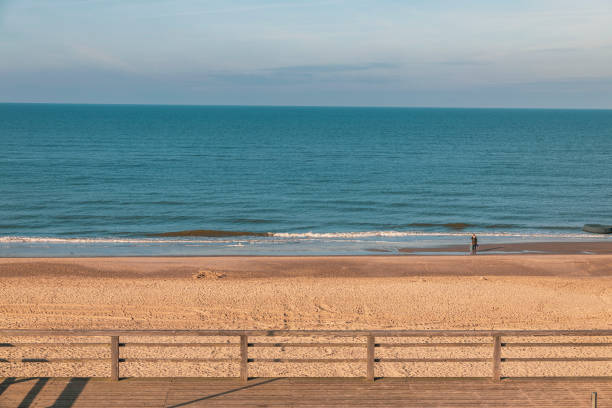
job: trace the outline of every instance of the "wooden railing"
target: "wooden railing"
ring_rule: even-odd
[[[375,380],[375,363],[491,363],[491,378],[495,381],[501,380],[501,370],[503,362],[612,362],[612,357],[503,357],[502,349],[514,347],[532,348],[581,347],[611,347],[612,343],[607,341],[589,342],[503,342],[504,337],[592,337],[612,336],[612,330],[413,330],[44,330],[0,329],[0,337],[32,336],[57,337],[107,337],[111,341],[100,343],[89,342],[43,343],[20,342],[0,343],[0,349],[4,347],[110,347],[110,358],[40,358],[8,359],[0,357],[0,363],[64,363],[94,361],[110,361],[110,379],[119,380],[119,363],[144,362],[240,362],[240,379],[246,382],[248,378],[248,363],[365,363],[367,380]],[[232,358],[122,358],[119,351],[123,347],[240,347],[240,359]],[[299,358],[249,358],[249,349],[259,347],[358,347],[366,349],[366,358],[325,358],[319,359]],[[459,348],[490,347],[492,357],[458,358],[388,358],[376,356],[376,348],[409,348],[413,347],[444,348]],[[178,343],[156,342],[151,343],[137,342],[120,342],[121,337],[160,337],[202,336],[209,337],[238,337],[240,342]],[[334,342],[249,342],[249,337],[324,337],[361,338],[366,341]],[[492,342],[390,342],[375,342],[377,338],[491,338]]]

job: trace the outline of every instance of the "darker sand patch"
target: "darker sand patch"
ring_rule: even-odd
[[[455,277],[470,276],[511,276],[592,277],[612,275],[612,256],[575,254],[545,255],[539,254],[517,255],[507,255],[409,256],[385,255],[355,256],[281,257],[270,256],[186,257],[51,258],[38,259],[10,258],[0,258],[0,277],[68,277],[129,279],[133,278],[182,279],[192,280],[203,271],[209,271],[199,279],[220,279],[213,274],[221,273],[224,280],[292,278],[387,278],[425,276]]]
[[[129,268],[121,268],[120,264],[115,265],[119,267],[108,268],[89,262],[82,262],[77,258],[61,259],[66,262],[55,262],[51,260],[33,262],[5,263],[0,259],[0,277],[6,278],[15,277],[29,277],[34,278],[39,277],[56,278],[65,277],[92,278],[127,279],[131,279],[144,277],[151,278],[185,278],[193,275],[198,270],[194,267],[186,266],[178,266],[173,268],[157,269],[151,269],[143,268],[139,269]]]
[[[479,245],[478,254],[485,255],[488,253],[522,253],[561,254],[612,254],[612,240],[606,241],[580,242],[533,242],[517,243],[495,244]],[[426,252],[430,253],[443,252],[447,252],[468,253],[468,242],[464,245],[453,245],[434,248],[401,248],[398,252],[409,254]]]
[[[194,279],[220,279],[225,277],[225,274],[218,271],[204,269],[197,271],[193,276]]]

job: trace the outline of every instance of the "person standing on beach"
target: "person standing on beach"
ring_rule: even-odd
[[[473,233],[471,239],[471,255],[476,255],[477,252],[478,242],[477,236]]]

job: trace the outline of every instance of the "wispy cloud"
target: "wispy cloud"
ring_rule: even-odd
[[[539,48],[529,49],[524,52],[533,53],[569,53],[574,52],[581,51],[581,49],[577,47],[559,47],[555,48]]]
[[[571,87],[575,90],[582,88],[585,86],[593,86],[598,87],[603,86],[608,87],[612,87],[612,76],[605,77],[569,77],[550,80],[531,81],[517,82],[512,85],[517,85],[533,87],[540,87],[548,89],[557,90],[561,89],[561,87]]]
[[[372,62],[357,64],[329,64],[288,66],[264,68],[252,71],[241,72],[233,71],[212,72],[208,74],[208,78],[225,82],[230,82],[236,85],[263,86],[289,84],[302,84],[317,81],[323,82],[332,80],[342,82],[353,81],[357,79],[361,82],[385,82],[385,77],[380,73],[386,70],[398,68],[399,64],[383,62]]]
[[[195,9],[182,11],[173,13],[169,13],[142,17],[144,19],[156,19],[174,17],[193,16],[211,14],[223,14],[242,13],[265,10],[276,9],[285,9],[306,8],[317,7],[325,5],[336,4],[342,2],[342,0],[328,0],[324,1],[314,1],[292,2],[287,1],[283,2],[236,7],[212,9]]]
[[[434,62],[431,64],[436,64],[454,66],[474,66],[487,65],[491,63],[487,61],[478,60],[460,59],[459,59],[455,60],[445,60]]]
[[[479,103],[506,104],[507,95],[513,95],[513,105],[530,104],[539,95],[541,105],[590,105],[596,100],[603,106],[611,105],[608,76],[612,62],[611,0],[588,0],[580,4],[570,0],[549,0],[505,2],[431,0],[418,2],[383,0],[377,2],[358,0],[161,0],[0,0],[0,82],[15,95],[41,95],[45,89],[50,98],[66,93],[69,85],[77,96],[86,84],[92,98],[101,95],[158,95],[157,102],[164,103],[168,97],[177,101],[236,102],[301,104],[308,94],[310,103],[329,103],[329,95],[335,92],[339,103],[375,104],[371,97],[387,103],[394,94],[398,103],[418,103],[422,99],[438,105],[467,103],[470,96],[479,97]],[[70,73],[69,77],[48,74],[53,70]],[[21,78],[18,87],[10,84],[9,78]]]
[[[334,64],[312,65],[303,65],[266,68],[259,70],[272,73],[330,73],[358,71],[365,71],[377,69],[386,69],[399,67],[399,65],[395,63],[381,62],[368,62],[370,63],[352,64]]]
[[[118,71],[134,73],[139,72],[136,68],[119,58],[109,53],[83,44],[73,45],[72,48],[79,58],[92,63],[94,66]]]

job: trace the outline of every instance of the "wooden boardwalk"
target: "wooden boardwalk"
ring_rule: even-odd
[[[598,392],[598,408],[612,407],[612,379],[514,379],[495,382],[484,379],[407,379],[384,378],[373,382],[352,378],[270,378],[252,379],[246,384],[234,379],[149,378],[125,379],[117,382],[96,378],[0,378],[0,408],[64,407],[85,408],[108,407],[265,407],[269,406],[288,407],[346,406],[355,407],[553,407],[592,408],[591,393]]]

